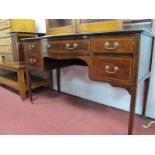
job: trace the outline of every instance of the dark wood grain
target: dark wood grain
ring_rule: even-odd
[[[97,79],[108,79],[118,81],[131,82],[132,78],[132,70],[133,72],[132,59],[130,58],[123,58],[119,57],[119,58],[114,57],[102,56],[98,56],[94,57],[94,64],[93,62],[94,68],[94,72],[93,70],[94,78]],[[108,66],[109,66],[111,72],[114,72],[114,67],[119,67],[119,69],[116,73],[109,73],[105,71],[105,67]]]
[[[25,53],[25,59],[26,65],[32,68],[36,68],[40,69],[42,66],[42,62],[41,55],[40,55],[36,52],[32,52],[34,53]]]
[[[48,52],[56,53],[61,52],[86,52],[90,51],[90,40],[66,40],[62,41],[55,41],[49,42],[47,43],[51,46],[48,50]],[[67,43],[69,45],[68,48],[74,48],[74,45],[77,44],[77,47],[74,49],[67,49],[66,47]]]

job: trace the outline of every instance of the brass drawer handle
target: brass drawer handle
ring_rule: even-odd
[[[48,49],[49,49],[53,46],[51,44],[47,44],[46,47]]]
[[[35,45],[33,43],[32,45],[28,45],[28,49],[31,50],[35,48]]]
[[[79,44],[75,43],[74,42],[73,47],[70,47],[70,44],[66,44],[66,49],[73,50],[77,48],[79,46],[77,45]]]
[[[120,43],[118,42],[114,42],[113,47],[109,47],[110,45],[110,43],[109,42],[105,42],[104,45],[105,49],[109,50],[113,50],[119,47],[120,45]]]
[[[36,61],[36,59],[35,58],[31,58],[29,61],[30,64],[34,64]]]
[[[105,66],[105,72],[111,74],[112,74],[116,73],[119,69],[119,67],[115,66],[113,71],[111,71],[110,66]]]

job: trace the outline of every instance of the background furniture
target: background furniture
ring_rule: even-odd
[[[152,20],[150,19],[136,19],[138,20],[126,19],[121,20],[115,19],[46,19],[46,33],[50,35],[61,34],[81,33],[90,32],[95,32],[115,30],[132,29],[144,29],[150,31],[151,31],[152,27]]]
[[[12,71],[10,72],[0,76],[0,84],[3,84],[8,86],[18,91],[20,95],[22,100],[25,100],[26,97],[26,93],[28,89],[26,82],[25,73],[25,65],[21,65],[13,63],[9,64],[0,64],[0,69],[2,69],[6,71],[6,70],[8,71]],[[32,89],[38,88],[39,87],[48,85],[47,80],[40,78],[35,76],[35,78],[33,75]]]
[[[0,76],[0,83],[4,84],[13,88],[19,91],[21,98],[24,100],[26,96],[26,91],[25,91],[26,89],[24,73],[25,71],[25,65],[9,64],[0,64],[0,68],[6,70],[12,71],[14,73],[10,73],[6,74]]]
[[[19,57],[24,57],[22,56],[23,52],[16,54],[14,52],[16,47],[16,50],[18,50],[18,48],[15,44],[20,42],[20,38],[27,37],[33,37],[36,35],[32,34],[20,34],[21,36],[18,34],[11,36],[10,32],[23,32],[34,33],[35,31],[35,24],[34,20],[26,19],[1,19],[0,22],[0,63],[5,62],[19,62],[20,60],[20,58]],[[16,60],[17,55],[18,57]],[[16,37],[18,38],[15,38]],[[24,58],[21,58],[22,59]]]
[[[1,19],[0,22],[0,69],[4,71],[5,75],[4,73],[0,75],[0,83],[6,85],[15,89],[19,91],[20,93],[21,98],[24,100],[26,96],[27,86],[26,84],[25,67],[24,63],[25,61],[23,48],[21,43],[21,39],[29,37],[29,38],[38,36],[42,36],[44,34],[39,34],[35,33],[35,24],[34,20],[26,19]],[[35,77],[37,78],[33,78],[34,80],[33,88],[36,88],[44,85],[48,85],[49,83],[43,79],[39,78]]]
[[[46,33],[49,34],[66,34],[70,33],[85,32],[103,31],[108,30],[115,30],[122,29],[122,20],[117,20],[99,19],[47,19],[46,22]]]
[[[46,22],[46,33],[49,34],[63,34],[72,33],[76,32],[76,21],[73,19],[47,19]]]

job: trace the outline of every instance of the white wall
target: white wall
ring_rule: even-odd
[[[152,63],[152,67],[151,76],[149,90],[148,98],[147,102],[146,115],[152,118],[155,118],[155,46],[154,47],[153,58]],[[154,40],[154,45],[155,45],[155,41]]]
[[[150,117],[155,118],[155,96],[154,98],[155,94],[154,96],[155,88],[155,40],[154,43],[154,47],[153,54],[152,67],[151,76],[149,90],[148,98],[147,102],[146,115]],[[155,35],[155,18],[153,21],[153,27],[152,31]]]
[[[92,81],[88,79],[88,69],[87,67],[77,66],[72,66],[62,69],[61,74],[61,88],[62,92],[64,92],[77,96],[94,101],[99,103],[118,108],[124,110],[128,111],[129,109],[130,100],[130,96],[126,90],[122,88],[119,88],[113,87],[107,83],[99,82]],[[149,117],[155,118],[155,101],[153,98],[153,92],[155,92],[155,55],[154,53],[153,62],[153,66],[152,70],[151,79],[148,98],[147,109],[146,115]],[[142,110],[143,90],[142,92],[143,84],[144,83],[140,83],[138,87],[138,91],[136,108],[136,112],[137,114],[141,114]],[[37,28],[39,32],[45,32],[45,21],[43,20],[38,20],[37,18],[36,22],[37,24]],[[56,90],[56,77],[54,73],[54,87]]]
[[[88,79],[88,69],[87,67],[75,66],[72,66],[62,69],[61,74],[61,88],[62,92],[64,92],[77,96],[94,101],[99,103],[118,108],[124,110],[128,111],[129,109],[130,100],[130,96],[126,90],[122,88],[119,88],[113,87],[109,84],[108,83],[98,82],[92,81]],[[136,113],[141,114],[142,108],[142,93],[143,93],[140,88],[143,87],[143,83],[139,84],[138,93],[139,94],[137,100]],[[54,75],[54,87],[56,90],[56,78]]]
[[[44,33],[46,32],[45,19],[35,19],[36,29],[37,32]]]

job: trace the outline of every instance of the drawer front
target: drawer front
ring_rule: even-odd
[[[0,53],[11,53],[12,51],[12,49],[11,45],[3,45],[5,46],[0,46]]]
[[[109,80],[122,81],[127,82],[131,82],[132,78],[132,59],[130,58],[119,58],[107,56],[97,56],[93,58],[95,59],[94,60],[93,65],[94,66],[93,70],[94,78],[100,80],[105,80],[103,79]]]
[[[26,53],[25,54],[25,59],[26,65],[27,67],[40,69],[41,67],[42,62],[41,61],[41,56],[42,55],[38,54],[38,52],[32,54]]]
[[[5,38],[0,38],[0,45],[11,45],[11,38],[9,37]]]
[[[11,27],[10,26],[10,20],[6,20],[1,22],[0,23],[0,30],[7,28]]]
[[[24,51],[32,52],[35,51],[39,51],[40,49],[40,42],[32,42],[28,43],[24,43]]]
[[[62,41],[57,41],[49,42],[47,46],[46,47],[48,50],[48,52],[86,52],[90,51],[90,41],[88,40],[64,40]]]
[[[93,39],[93,52],[97,52],[110,53],[132,53],[133,51],[133,38],[131,37],[97,37]]]
[[[5,37],[6,37],[10,36],[9,32],[10,34],[10,28],[6,28],[8,29],[1,30],[0,33],[0,38]]]

